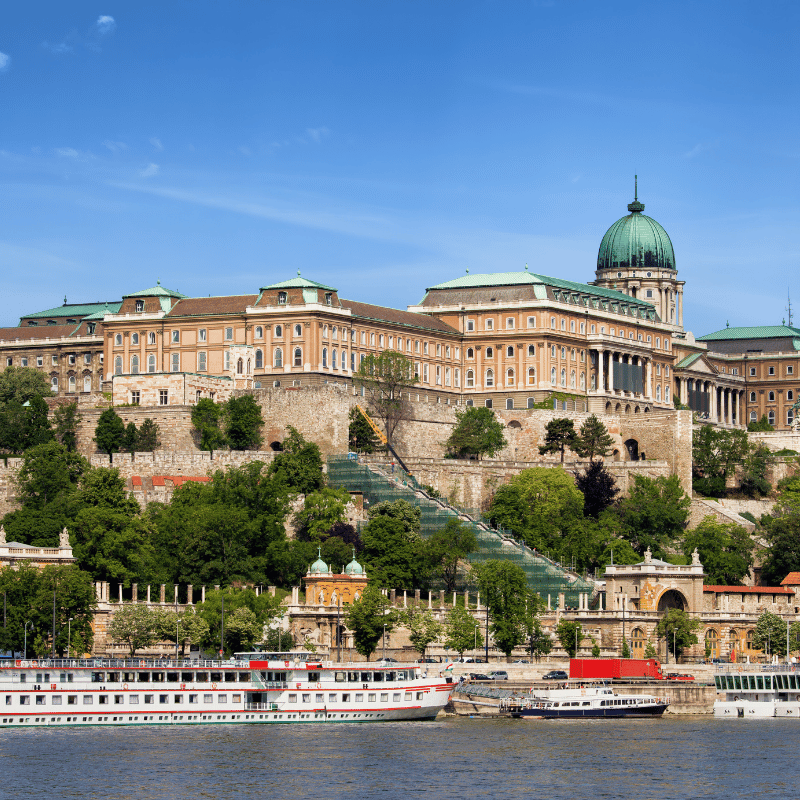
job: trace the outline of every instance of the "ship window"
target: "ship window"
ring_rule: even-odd
[[[213,703],[213,695],[211,694],[204,694],[204,703]],[[293,701],[291,696],[290,695],[289,702],[295,702],[296,700],[296,694]]]
[[[369,693],[368,696],[368,702],[376,702],[376,697],[377,697],[376,693]]]
[[[355,696],[355,702],[358,703],[362,703],[363,701],[363,693],[356,693]]]
[[[346,673],[342,671],[337,671],[335,674],[335,682],[345,682],[346,680]],[[309,678],[309,680],[314,680],[310,678]]]

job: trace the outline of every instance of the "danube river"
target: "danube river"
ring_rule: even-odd
[[[7,798],[52,797],[151,800],[166,798],[236,798],[305,799],[422,798],[455,800],[536,798],[559,799],[630,798],[634,800],[692,798],[784,798],[796,795],[800,782],[794,770],[800,746],[800,720],[716,720],[710,717],[668,717],[658,720],[584,721],[544,721],[453,719],[430,723],[390,723],[371,725],[305,725],[19,730],[0,732],[0,796]]]

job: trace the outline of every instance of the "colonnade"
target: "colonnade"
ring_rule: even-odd
[[[722,425],[731,426],[737,426],[745,424],[743,412],[745,390],[734,387],[719,386],[710,380],[699,378],[684,378],[676,377],[680,402],[701,415],[702,419]]]

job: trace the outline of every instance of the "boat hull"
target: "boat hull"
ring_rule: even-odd
[[[650,706],[632,708],[618,707],[546,709],[536,708],[524,709],[517,714],[521,719],[569,719],[610,718],[650,718],[663,716],[668,706],[664,703]]]

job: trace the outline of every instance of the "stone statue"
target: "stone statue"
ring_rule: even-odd
[[[334,589],[331,595],[330,602],[331,607],[332,606],[336,606],[337,600],[337,594],[335,590]]]
[[[701,565],[701,564],[698,551],[696,547],[692,553],[692,564],[693,566],[697,565]]]
[[[64,527],[60,534],[59,539],[59,547],[63,549],[70,548],[69,535],[66,527]]]
[[[1,524],[0,527],[0,545],[2,545],[6,544],[6,534],[3,526]]]
[[[648,546],[646,550],[644,555],[644,559],[645,563],[652,563],[652,552],[650,547]]]

